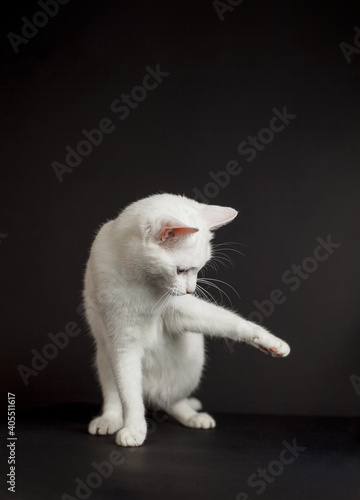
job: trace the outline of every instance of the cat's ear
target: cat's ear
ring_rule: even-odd
[[[202,210],[202,215],[208,227],[208,229],[213,230],[218,228],[230,222],[237,216],[238,212],[234,209],[229,207],[225,207],[214,205],[206,205]]]
[[[156,240],[160,243],[171,242],[175,242],[193,233],[198,232],[197,228],[190,227],[186,225],[175,219],[165,219],[160,221],[156,231],[155,236]]]

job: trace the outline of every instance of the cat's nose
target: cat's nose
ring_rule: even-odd
[[[187,294],[191,294],[195,291],[187,289],[186,292]]]

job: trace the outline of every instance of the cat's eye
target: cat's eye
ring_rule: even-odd
[[[187,272],[187,269],[182,267],[177,267],[177,274],[183,274]]]

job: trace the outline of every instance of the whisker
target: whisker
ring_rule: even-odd
[[[216,271],[218,271],[218,268],[217,263],[219,262],[220,264],[220,260],[215,259],[212,255],[211,261],[210,259],[209,263],[209,267],[211,267]]]
[[[213,261],[221,263],[226,269],[230,269],[229,268],[226,264],[230,264],[232,269],[234,269],[234,264],[230,257],[229,257],[225,254],[218,253],[220,254],[215,253],[213,259],[212,259]]]
[[[241,298],[237,291],[233,286],[226,282],[225,281],[213,278],[206,278],[210,281],[214,281],[222,283],[226,285],[232,289],[236,294],[239,299],[240,301],[241,299]]]
[[[218,269],[217,262],[214,258],[213,260],[209,262],[208,267],[212,268],[215,272],[218,272]]]
[[[166,297],[164,306],[161,312],[161,316],[163,317],[166,313],[168,314],[169,322],[170,329],[173,323],[173,312],[174,306],[172,301],[171,300],[173,295],[172,294],[174,291],[174,287],[170,288],[172,289],[169,289]],[[169,311],[169,307],[170,305],[170,309]]]
[[[221,296],[221,301],[223,295],[226,297],[232,307],[232,302],[229,296],[219,287],[210,281],[204,280],[201,281],[209,286],[211,286],[219,291]]]
[[[204,278],[204,271],[209,268],[214,269],[217,273],[218,269],[218,264],[224,265],[225,269],[229,270],[229,265],[234,270],[234,262],[225,252],[229,251],[237,253],[246,258],[248,257],[240,251],[236,249],[229,247],[229,245],[237,245],[247,247],[246,245],[238,242],[222,242],[224,243],[212,244],[212,259],[204,266],[198,279],[198,283],[202,283],[210,287],[216,288],[219,291],[222,302],[224,295],[231,305],[232,305],[229,295],[217,285],[213,282],[221,283],[232,289],[240,300],[242,299],[236,289],[228,283],[222,280],[214,278]],[[209,291],[197,284],[199,295],[205,298],[211,297],[212,300],[215,300]]]
[[[197,284],[197,286],[202,293],[204,298],[207,300],[211,299],[211,301],[216,302],[215,298],[212,296],[210,292],[205,289],[206,288],[201,287],[201,285]]]
[[[219,256],[225,259],[229,259],[227,260],[231,261],[231,259],[226,253],[218,251],[217,249],[212,255],[216,257]]]
[[[218,247],[220,247],[226,245],[237,245],[242,246],[248,248],[248,246],[244,244],[239,242],[234,242],[230,241],[228,242],[224,242],[211,245],[215,248]]]
[[[174,295],[176,291],[176,287],[172,287],[171,289],[171,293],[169,294],[169,298],[167,304],[167,308],[170,304],[169,318],[170,316],[170,327],[173,325],[175,317],[175,309],[173,301],[171,300],[173,297],[173,293]]]
[[[202,276],[203,276],[205,272],[208,268],[212,268],[215,272],[219,272],[217,271],[219,270],[217,264],[217,260],[220,264],[220,260],[216,259],[217,258],[212,258],[212,259],[208,261],[204,267],[203,267],[201,271],[202,271]]]
[[[201,286],[197,284],[194,294],[195,297],[202,299],[206,299],[206,296],[204,292],[203,291]]]
[[[227,251],[231,251],[239,254],[245,258],[249,258],[246,255],[238,250],[231,248],[225,247],[227,248],[221,248],[221,250]],[[216,256],[216,249],[214,253]]]
[[[170,290],[167,290],[157,301],[151,310],[149,314],[151,316],[152,316],[158,306],[158,310],[160,310],[160,309],[166,302],[167,297],[170,295]],[[157,310],[156,312],[158,312]]]
[[[231,251],[239,254],[246,258],[247,258],[247,256],[238,250],[235,249],[228,245],[238,245],[243,247],[248,248],[248,246],[244,244],[237,242],[221,242],[223,243],[213,244],[212,246],[216,254],[217,249],[221,250],[222,251]]]

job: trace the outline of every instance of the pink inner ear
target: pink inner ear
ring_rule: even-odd
[[[203,210],[203,216],[207,224],[209,229],[214,229],[230,222],[237,216],[238,212],[234,209],[229,207],[225,207],[213,205],[207,205]]]
[[[172,219],[173,220],[168,220],[162,221],[160,230],[157,234],[157,239],[159,242],[163,242],[171,238],[177,237],[183,238],[190,234],[195,233],[199,229],[190,227],[176,220]]]

